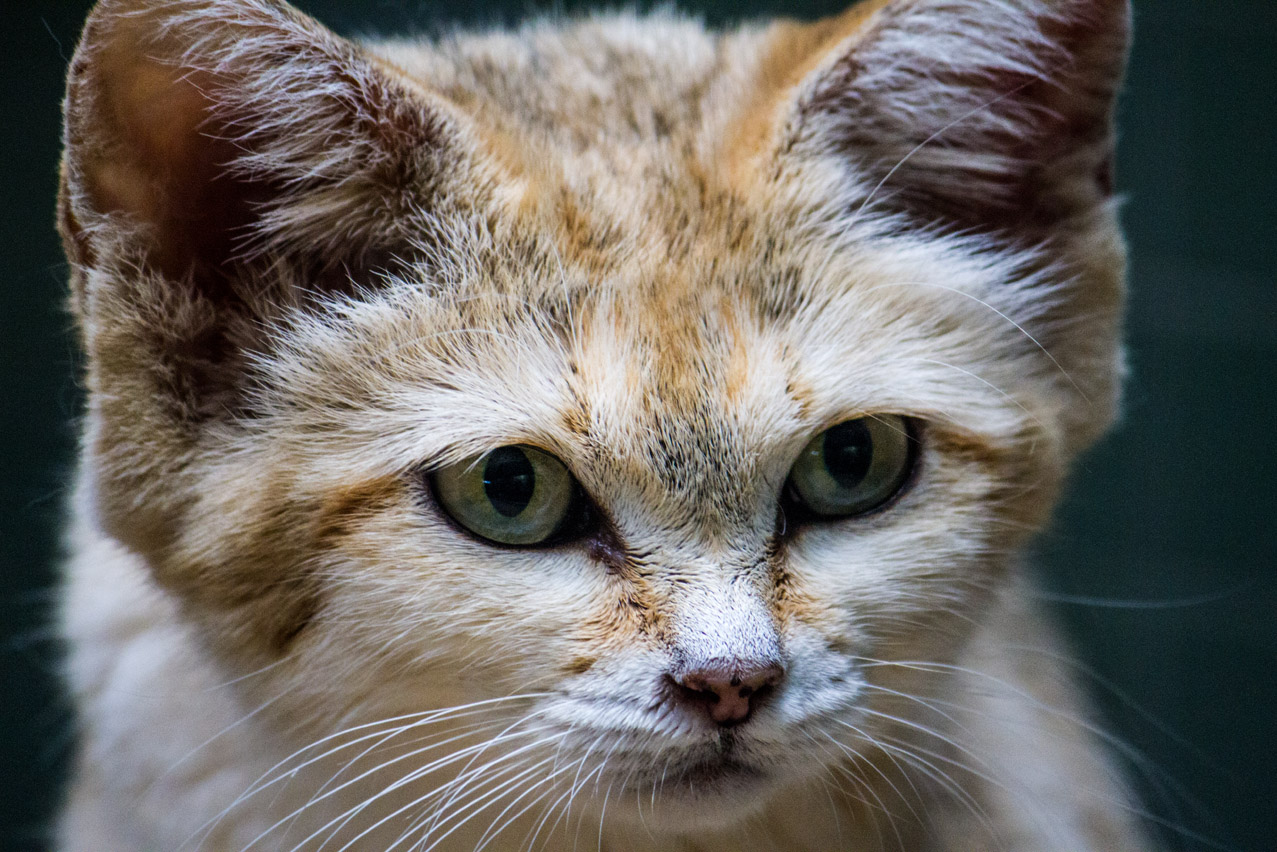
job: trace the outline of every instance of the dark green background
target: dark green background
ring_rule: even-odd
[[[1136,0],[1136,49],[1123,108],[1119,180],[1133,260],[1129,343],[1133,370],[1125,423],[1084,461],[1059,521],[1042,545],[1043,581],[1093,674],[1092,686],[1113,730],[1141,756],[1135,772],[1168,849],[1277,850],[1277,653],[1274,508],[1274,382],[1277,378],[1277,182],[1274,178],[1277,130],[1276,0]],[[60,772],[72,741],[72,718],[55,693],[56,649],[47,626],[61,506],[69,482],[79,396],[69,321],[61,309],[65,272],[53,227],[61,75],[89,2],[38,0],[7,6],[1,31],[4,99],[0,115],[3,236],[0,257],[0,598],[0,850],[41,850],[42,825],[58,797]],[[510,20],[529,8],[523,2],[481,3],[458,10],[439,2],[316,0],[299,4],[342,32],[404,32],[443,19]],[[701,3],[709,19],[779,12],[810,17],[838,10],[840,2],[791,2]]]

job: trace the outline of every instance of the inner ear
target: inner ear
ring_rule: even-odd
[[[89,236],[69,242],[68,249],[104,261],[123,254],[170,279],[209,282],[238,275],[248,260],[264,267],[285,263],[314,275],[365,267],[371,257],[402,253],[443,201],[474,203],[473,148],[459,111],[444,98],[283,3],[237,0],[172,2],[168,0],[101,0],[91,15],[68,77],[64,220],[70,232]]]
[[[201,421],[243,409],[254,381],[250,354],[271,349],[286,313],[364,288],[373,289],[438,245],[448,222],[487,203],[475,175],[478,150],[462,112],[442,96],[281,2],[270,0],[98,0],[69,70],[60,222],[72,268],[84,332],[101,332],[117,346],[125,338],[155,382],[155,394],[174,401],[181,418]]]
[[[115,131],[116,141],[84,164],[84,182],[91,206],[105,215],[124,214],[143,226],[148,260],[168,279],[194,278],[208,282],[228,273],[239,241],[246,240],[257,211],[272,194],[272,187],[231,170],[237,154],[233,121],[215,111],[215,102],[209,94],[215,84],[208,73],[182,68],[149,56],[145,51],[117,47],[100,58],[102,116]]]

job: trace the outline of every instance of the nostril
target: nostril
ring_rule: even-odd
[[[698,685],[696,681],[681,680],[673,675],[666,676],[674,688],[675,693],[682,699],[691,704],[714,704],[721,700],[719,694],[706,686]]]

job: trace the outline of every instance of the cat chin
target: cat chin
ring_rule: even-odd
[[[628,802],[612,801],[607,804],[607,817],[609,821],[658,836],[683,837],[710,832],[718,832],[737,828],[762,810],[770,798],[756,790],[738,789],[731,791],[698,794],[694,796],[658,796],[655,802],[632,794]]]
[[[604,799],[596,796],[596,807],[605,808],[609,819],[623,822],[657,834],[683,835],[727,829],[738,825],[764,808],[767,803],[789,780],[761,767],[730,760],[716,760],[684,767],[678,770],[662,768],[658,762],[648,776],[631,776],[620,790],[612,792]]]

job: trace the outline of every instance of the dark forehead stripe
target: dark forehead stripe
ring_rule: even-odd
[[[644,448],[649,462],[675,494],[696,498],[722,497],[731,491],[731,484],[738,479],[743,455],[738,440],[724,425],[721,412],[703,408],[690,413],[678,412],[667,415],[652,433]]]
[[[721,368],[699,376],[699,382],[682,382],[669,394],[656,375],[652,375],[645,390],[641,452],[651,473],[660,483],[664,492],[674,499],[687,520],[713,525],[734,525],[745,522],[753,514],[754,466],[752,460],[757,448],[748,446],[743,431],[724,405],[725,379]]]
[[[759,448],[747,445],[746,424],[734,422],[733,396],[751,397],[750,353],[755,329],[784,326],[802,305],[803,270],[790,260],[783,235],[762,233],[770,227],[739,198],[706,191],[703,176],[690,171],[681,197],[700,199],[687,213],[684,229],[696,232],[697,256],[668,241],[661,225],[655,223],[649,240],[633,235],[613,245],[582,238],[615,227],[611,217],[567,191],[558,194],[557,214],[573,239],[529,248],[519,269],[507,267],[497,278],[522,281],[524,302],[513,298],[498,320],[511,332],[527,333],[527,319],[534,319],[538,332],[564,343],[563,381],[568,392],[561,405],[561,425],[600,481],[629,474],[673,498],[682,519],[734,524],[754,515],[757,507],[754,467]],[[642,243],[670,249],[642,254],[626,262],[599,264],[597,251],[628,258],[627,251]],[[469,322],[493,322],[490,303],[458,306]],[[776,404],[792,408],[801,383],[791,382]],[[635,470],[607,458],[621,452],[642,463]],[[618,393],[627,401],[619,407],[605,396]]]

